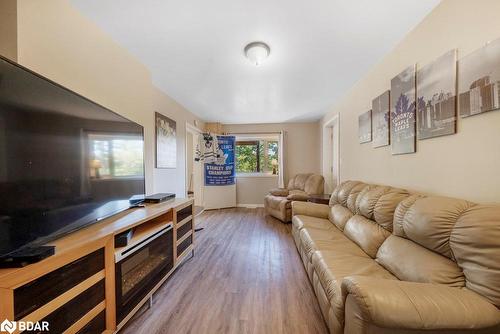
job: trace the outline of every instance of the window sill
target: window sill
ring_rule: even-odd
[[[144,180],[144,178],[143,177],[131,176],[126,176],[122,177],[108,177],[94,178],[90,178],[90,181],[93,182],[102,182],[117,181]]]
[[[268,178],[277,178],[278,176],[277,174],[265,173],[237,173],[236,176],[236,178],[263,178],[261,177]]]

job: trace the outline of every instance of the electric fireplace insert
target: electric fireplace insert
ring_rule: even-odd
[[[116,264],[115,268],[116,272],[116,299],[117,321],[119,323],[125,318],[164,277],[173,267],[174,262],[173,255],[173,229],[171,223],[163,229],[157,232],[142,242],[132,247],[125,250],[115,257]]]

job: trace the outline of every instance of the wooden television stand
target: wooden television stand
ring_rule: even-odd
[[[148,204],[143,208],[130,209],[50,243],[56,247],[55,255],[23,268],[0,269],[0,322],[7,320],[36,322],[48,320],[50,333],[115,333],[129,320],[138,309],[152,298],[153,294],[182,263],[194,253],[194,205],[192,199],[174,199],[160,204]],[[131,274],[138,272],[155,273],[154,278],[145,282],[141,281],[136,286],[147,287],[147,291],[132,291],[129,286],[133,279],[127,281],[126,277]],[[126,247],[114,247],[115,236],[133,228],[133,235]],[[167,264],[150,269],[157,260]],[[140,261],[149,264],[141,268],[136,264]],[[123,302],[128,307],[122,307]]]

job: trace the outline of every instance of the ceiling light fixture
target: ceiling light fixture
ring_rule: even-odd
[[[270,53],[270,48],[266,43],[262,42],[253,42],[245,46],[244,50],[245,56],[249,59],[251,63],[257,66],[258,66],[269,57]]]

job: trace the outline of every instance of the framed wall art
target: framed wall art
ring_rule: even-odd
[[[176,147],[176,122],[173,120],[155,111],[155,131],[156,135],[155,139],[156,153],[156,168],[176,168],[176,156],[177,152]]]
[[[360,115],[358,119],[358,131],[359,143],[366,143],[372,141],[372,111],[370,110]]]
[[[456,132],[456,50],[451,50],[434,61],[418,70],[417,75],[417,136],[418,140],[453,134]]]
[[[372,102],[372,129],[373,135],[372,146],[376,148],[376,147],[380,147],[390,145],[390,91],[388,90],[379,96],[375,98]]]
[[[459,107],[459,113],[462,117],[466,117],[479,114],[500,108],[499,98],[500,92],[500,39],[499,38],[458,61],[458,85]]]
[[[391,122],[390,128],[391,138],[390,137],[392,153],[393,155],[402,154],[413,153],[416,151],[415,134],[415,121],[416,117],[415,110],[415,65],[409,67],[391,80],[390,106],[391,110],[390,116]]]

